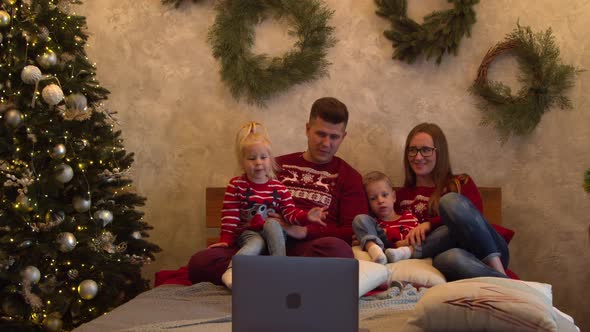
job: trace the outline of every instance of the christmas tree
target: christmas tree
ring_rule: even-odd
[[[0,195],[0,331],[52,331],[69,330],[106,312],[148,288],[148,281],[142,278],[140,272],[142,265],[154,259],[153,254],[160,250],[158,246],[145,240],[151,227],[143,220],[143,212],[136,210],[146,200],[133,191],[129,174],[134,155],[125,151],[114,114],[105,108],[103,103],[109,92],[95,80],[96,69],[86,56],[84,48],[87,38],[85,17],[75,15],[70,6],[81,1],[37,0],[2,0],[0,7],[0,174],[3,184]]]

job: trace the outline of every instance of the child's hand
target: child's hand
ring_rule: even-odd
[[[409,240],[407,239],[403,239],[405,240],[400,240],[396,241],[394,245],[396,249],[397,248],[406,246],[410,246]]]
[[[312,222],[317,223],[323,226],[327,225],[323,222],[326,218],[327,214],[326,209],[327,211],[327,207],[315,207],[311,209],[308,212],[307,216],[309,221]]]
[[[218,247],[227,248],[230,246],[227,243],[223,242],[217,242],[219,243],[215,243],[208,246],[208,248],[213,248]]]

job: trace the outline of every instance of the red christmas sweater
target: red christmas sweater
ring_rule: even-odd
[[[385,231],[388,240],[393,244],[398,241],[405,239],[410,230],[414,228],[418,225],[418,219],[410,212],[404,212],[397,219],[392,221],[388,221],[378,220],[378,226]]]
[[[328,207],[325,227],[315,223],[307,226],[307,239],[311,239],[329,236],[338,237],[350,243],[352,239],[352,220],[357,214],[368,214],[368,205],[360,174],[342,159],[334,157],[331,162],[324,164],[317,164],[304,160],[303,153],[299,152],[278,157],[277,162],[282,169],[277,178],[289,189],[297,207],[307,209],[314,207]]]
[[[420,223],[428,221],[432,224],[432,230],[441,224],[441,220],[439,214],[429,214],[428,207],[429,200],[435,189],[434,187],[402,187],[396,191],[396,196],[395,211],[399,214],[406,211],[411,212],[418,219]],[[480,193],[476,185],[470,176],[466,174],[454,175],[452,179],[459,193],[469,199],[479,211],[483,214],[483,205]],[[448,188],[444,188],[443,195],[449,192]]]
[[[307,218],[307,211],[296,208],[291,195],[285,186],[279,180],[270,180],[263,184],[257,184],[252,182],[247,179],[246,175],[241,175],[230,180],[224,196],[221,221],[221,229],[220,242],[224,242],[231,246],[233,245],[237,237],[246,229],[257,230],[261,230],[268,211],[271,210],[281,214],[286,221],[293,224],[302,225],[306,225],[309,221]]]

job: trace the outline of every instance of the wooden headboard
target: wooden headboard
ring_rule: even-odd
[[[206,187],[206,216],[207,238],[207,245],[214,243],[218,240],[220,229],[222,204],[226,187]],[[502,221],[502,215],[501,211],[502,201],[502,197],[501,188],[497,187],[479,187],[482,198],[484,209],[484,217],[491,223],[501,225]]]

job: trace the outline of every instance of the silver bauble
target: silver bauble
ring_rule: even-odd
[[[62,90],[58,85],[54,84],[50,84],[43,88],[42,93],[42,97],[45,102],[51,106],[56,105],[61,102],[64,98],[64,95]]]
[[[94,280],[88,279],[81,282],[78,287],[78,292],[81,298],[85,300],[89,300],[93,299],[96,295],[98,291],[98,285]]]
[[[72,203],[75,210],[80,213],[88,211],[90,209],[91,203],[90,199],[87,199],[83,197],[79,196],[75,196],[73,199]]]
[[[73,280],[78,278],[79,274],[78,270],[75,269],[71,269],[67,271],[67,274],[70,279]]]
[[[59,164],[55,169],[54,175],[56,180],[62,183],[66,183],[70,181],[73,177],[73,170],[69,165],[65,164]]]
[[[47,51],[37,57],[37,61],[42,68],[46,69],[50,68],[56,64],[57,62],[57,55],[51,50],[47,50]]]
[[[0,10],[0,27],[4,27],[9,26],[11,21],[11,17],[9,13],[3,10]]]
[[[58,317],[52,316],[50,315],[43,320],[43,325],[47,331],[56,332],[61,331],[63,326],[63,321]]]
[[[87,110],[87,99],[83,94],[79,93],[75,93],[70,95],[65,98],[66,106],[67,108],[71,110],[75,110],[79,112],[86,112]]]
[[[21,72],[21,79],[22,79],[24,83],[32,85],[36,84],[42,77],[42,73],[40,69],[37,67],[33,65],[26,65]]]
[[[50,154],[51,158],[54,159],[60,159],[64,158],[67,150],[65,145],[60,143],[54,146]]]
[[[142,238],[141,232],[137,231],[135,231],[131,233],[131,237],[138,240]]]
[[[63,252],[67,252],[71,251],[76,247],[77,243],[77,241],[73,233],[68,232],[64,232],[57,235],[57,241],[59,244],[59,250]]]
[[[18,127],[21,123],[23,118],[22,113],[18,110],[14,109],[10,109],[12,110],[8,110],[4,115],[5,124],[6,123],[9,127],[14,128]]]
[[[94,214],[93,216],[95,220],[102,223],[103,227],[112,222],[113,218],[113,214],[110,211],[106,210],[97,210]]]
[[[41,275],[41,274],[38,268],[34,266],[27,266],[26,268],[21,271],[21,277],[22,275],[24,281],[27,281],[31,283],[31,284],[35,284],[39,282]]]

